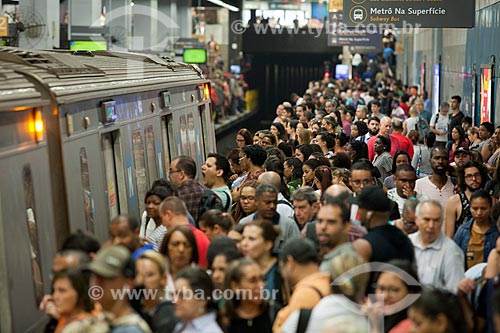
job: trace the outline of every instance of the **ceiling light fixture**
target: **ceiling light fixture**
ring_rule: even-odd
[[[225,8],[231,11],[235,12],[239,12],[239,8],[236,7],[228,4],[220,0],[207,0],[207,1],[217,5]]]

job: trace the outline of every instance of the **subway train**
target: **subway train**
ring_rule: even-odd
[[[110,218],[123,213],[138,217],[144,209],[144,196],[154,180],[167,176],[170,161],[180,155],[190,155],[200,166],[208,153],[216,150],[214,128],[211,120],[210,83],[196,66],[175,62],[169,58],[150,55],[102,51],[96,52],[38,51],[0,47],[0,314],[0,333],[27,332],[43,319],[38,307],[43,295],[50,292],[51,261],[67,234],[80,229],[91,233],[102,242],[107,238]]]

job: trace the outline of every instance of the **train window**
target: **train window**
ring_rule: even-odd
[[[145,195],[148,189],[147,177],[146,170],[146,164],[144,144],[141,132],[141,130],[137,130],[132,133],[132,142],[133,156],[135,168],[136,181],[137,187],[137,196],[139,203],[139,208],[141,212],[145,210],[144,199]]]
[[[81,174],[83,193],[83,198],[84,208],[86,223],[86,230],[93,234],[95,229],[95,206],[90,187],[90,181],[88,163],[87,155],[85,147],[80,147],[80,158]]]
[[[180,116],[180,140],[179,151],[179,155],[185,155],[190,156],[190,147],[187,129],[187,123],[186,118],[183,114],[183,116]]]
[[[128,212],[128,204],[126,192],[125,172],[123,158],[121,140],[120,131],[113,131],[113,147],[115,167],[117,185],[118,189],[118,196],[119,208],[120,212]],[[129,185],[132,186],[132,184]]]
[[[117,196],[117,192],[115,174],[115,165],[113,147],[114,149],[112,135],[111,133],[107,133],[102,136],[102,146],[104,158],[105,171],[107,188],[108,203],[109,213],[110,220],[119,214],[119,210]]]
[[[210,143],[206,140],[208,140],[208,135],[209,135],[207,119],[209,119],[207,115],[205,113],[206,107],[207,106],[203,105],[198,107],[198,111],[199,109],[199,115],[201,123],[201,140],[200,140],[202,148],[202,153],[205,158],[206,158],[206,154],[205,147],[210,146]]]
[[[29,234],[30,244],[30,259],[32,268],[33,282],[36,303],[39,305],[44,295],[43,284],[43,278],[41,270],[41,258],[38,233],[38,227],[36,223],[35,204],[33,180],[31,169],[29,165],[25,165],[22,172],[25,201],[27,225],[27,229]]]
[[[31,143],[35,143],[35,131],[33,125],[33,116],[32,109],[28,111],[10,112],[2,112],[0,123],[0,150],[19,145]]]
[[[146,150],[147,162],[148,171],[150,186],[152,186],[153,182],[158,178],[158,174],[156,162],[156,156],[155,141],[153,127],[151,126],[145,129]]]
[[[175,142],[174,135],[174,123],[172,115],[171,114],[166,116],[167,126],[168,141],[167,141],[163,143],[168,145],[168,149],[170,152],[170,160],[174,159],[175,157],[179,156],[179,155],[175,149],[171,149],[170,144],[174,143]],[[168,170],[169,165],[167,162],[166,166],[166,170]]]
[[[196,149],[199,137],[199,134],[195,126],[195,120],[192,113],[187,116],[187,129],[189,145],[189,150],[192,158],[196,161],[197,159],[197,154],[199,151],[199,149]]]
[[[172,123],[172,118],[169,114],[168,116],[162,117],[162,124],[161,129],[162,135],[163,151],[165,166],[165,170],[168,170],[170,167],[170,147],[169,142],[173,142],[171,136],[173,136],[172,131],[172,129],[168,126],[170,126],[169,122]]]

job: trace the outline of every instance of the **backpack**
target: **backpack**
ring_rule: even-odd
[[[419,143],[423,143],[424,142],[424,138],[430,133],[430,129],[429,125],[425,119],[419,117],[415,125],[415,130],[418,131],[419,135]]]
[[[224,207],[222,203],[222,201],[217,194],[210,189],[208,188],[204,188],[203,196],[202,197],[200,203],[200,208],[198,221],[203,214],[209,210],[213,209],[217,209],[223,212],[226,212],[228,207]],[[227,200],[226,206],[229,205],[230,201],[231,200]],[[199,226],[197,221],[196,220],[197,227]]]

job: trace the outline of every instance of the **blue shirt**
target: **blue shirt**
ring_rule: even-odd
[[[471,229],[474,221],[473,217],[465,223],[459,227],[453,239],[457,245],[461,248],[466,256],[467,249],[471,236]],[[499,231],[495,223],[493,223],[489,230],[484,234],[484,240],[483,261],[486,262],[490,251],[496,247],[496,241],[499,235]]]

